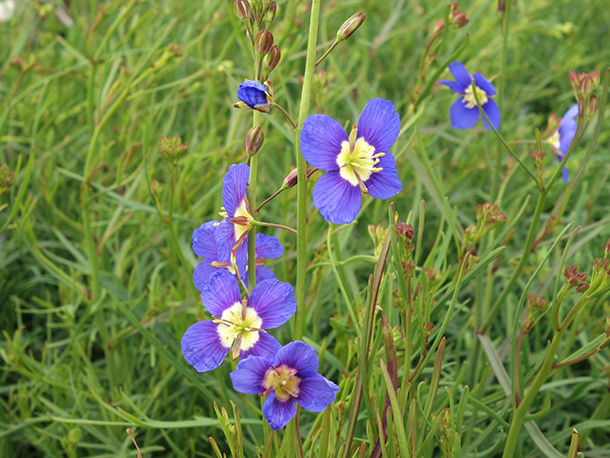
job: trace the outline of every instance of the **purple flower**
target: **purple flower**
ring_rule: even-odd
[[[192,248],[197,256],[204,258],[196,267],[193,273],[193,278],[196,288],[201,292],[213,274],[219,270],[224,269],[235,275],[239,272],[240,276],[247,286],[248,282],[247,274],[247,237],[227,263],[219,260],[218,249],[215,236],[219,223],[215,221],[210,221],[203,224],[193,232],[193,238]],[[271,270],[263,265],[265,258],[279,258],[283,252],[283,248],[279,240],[275,237],[260,234],[256,234],[256,273],[257,283],[270,278],[276,278]]]
[[[275,328],[285,323],[296,312],[296,302],[292,286],[274,279],[264,280],[255,286],[247,299],[242,299],[236,277],[225,270],[220,270],[213,275],[208,283],[204,286],[201,297],[206,310],[213,316],[214,320],[197,322],[188,328],[181,341],[182,349],[186,361],[199,372],[206,372],[219,367],[233,345],[232,355],[234,360],[239,356],[244,359],[251,355],[272,358],[281,347],[278,341],[263,330]]]
[[[268,112],[272,106],[272,96],[266,87],[262,84],[256,81],[249,80],[241,83],[236,94],[242,103],[249,108],[263,112]],[[243,107],[238,104],[235,106]]]
[[[462,96],[451,106],[450,115],[452,126],[457,129],[468,129],[474,127],[481,116],[473,94],[471,82],[471,77],[469,73],[461,62],[454,62],[449,65],[449,70],[457,81],[446,80],[438,81],[439,84],[447,86],[454,92]],[[477,93],[477,97],[485,113],[496,129],[500,128],[500,112],[498,106],[492,97],[496,95],[496,90],[489,80],[483,77],[481,73],[474,73],[472,77],[475,82]],[[492,130],[486,119],[483,117],[484,124],[487,129]]]
[[[223,201],[223,211],[221,214],[226,218],[218,224],[215,235],[218,252],[218,260],[222,262],[230,262],[232,253],[236,253],[245,240],[248,233],[251,228],[251,222],[253,221],[247,196],[247,187],[249,179],[250,170],[248,166],[244,164],[233,164],[229,168],[227,173],[223,179],[222,199]]]
[[[362,192],[378,199],[387,199],[393,197],[402,190],[402,184],[398,178],[395,158],[389,151],[399,135],[400,129],[400,119],[391,102],[378,98],[370,101],[363,110],[359,118],[357,128],[353,129],[348,137],[341,124],[326,115],[315,114],[306,118],[300,137],[302,155],[312,166],[328,172],[319,179],[313,192],[314,205],[328,222],[339,224],[353,222],[360,209]]]
[[[296,414],[295,401],[305,409],[315,412],[322,412],[328,404],[334,402],[336,394],[339,390],[338,386],[317,373],[318,369],[318,358],[314,348],[300,341],[296,341],[289,344],[280,349],[274,357],[260,357],[252,356],[245,360],[241,360],[235,371],[230,374],[234,389],[239,392],[250,394],[268,395],[263,407],[263,413],[269,424],[273,430],[278,430],[284,427]]]
[[[565,155],[568,151],[573,141],[577,131],[578,125],[575,119],[579,112],[578,106],[576,103],[567,111],[561,119],[560,124],[558,128],[549,139],[548,142],[551,146],[556,156],[557,160],[561,163]],[[563,181],[566,185],[568,183],[569,175],[568,169],[564,166],[562,171]]]

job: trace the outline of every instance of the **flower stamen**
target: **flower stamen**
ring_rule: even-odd
[[[375,167],[386,153],[382,152],[376,153],[374,147],[365,141],[363,137],[357,138],[357,128],[354,126],[350,134],[348,141],[343,141],[341,151],[337,157],[337,162],[341,177],[349,182],[354,186],[360,186],[362,193],[369,194],[364,182],[369,179],[372,174],[384,169],[381,167]]]

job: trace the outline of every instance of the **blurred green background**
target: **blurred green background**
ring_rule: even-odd
[[[239,83],[253,74],[244,32],[228,0],[177,1],[17,0],[12,19],[0,23],[0,163],[13,171],[15,184],[0,198],[0,260],[0,395],[0,455],[4,457],[41,456],[136,456],[125,430],[130,424],[147,456],[213,456],[207,437],[213,435],[226,452],[212,403],[229,408],[229,399],[241,408],[246,456],[254,456],[261,435],[260,420],[250,398],[234,393],[229,383],[230,363],[209,374],[197,374],[182,358],[179,342],[188,325],[206,316],[190,276],[197,260],[190,247],[192,231],[205,221],[219,218],[221,181],[229,164],[245,161],[244,136],[251,124],[251,114],[232,108]],[[455,94],[437,85],[415,112],[409,108],[424,45],[435,23],[444,16],[445,1],[322,1],[319,54],[331,44],[338,27],[357,10],[368,16],[363,26],[329,56],[315,80],[313,107],[349,127],[369,99],[379,97],[392,100],[401,116],[404,129],[394,149],[404,190],[393,200],[403,220],[413,210],[416,223],[422,199],[426,201],[425,251],[432,249],[444,211],[455,211],[459,231],[474,221],[476,205],[489,200],[495,154],[502,154],[501,201],[497,202],[510,221],[535,187],[482,125],[466,132],[451,129],[448,113]],[[550,113],[561,115],[574,103],[567,71],[602,71],[610,61],[610,8],[605,0],[561,1],[518,1],[512,9],[501,133],[530,166],[535,126],[544,132]],[[350,332],[331,328],[330,316],[339,322],[346,313],[327,259],[324,222],[310,201],[307,342],[327,349],[321,365],[324,376],[337,382],[353,350]],[[605,128],[581,180],[573,190],[562,221],[582,226],[568,262],[590,266],[610,237],[609,134]],[[460,58],[471,72],[479,71],[491,79],[498,78],[502,43],[501,20],[495,0],[459,2],[470,21],[463,29],[453,29],[436,53],[433,72],[470,36],[470,41]],[[271,30],[283,57],[272,77],[276,100],[296,117],[307,41],[309,2],[278,0],[278,14]],[[554,387],[553,413],[538,425],[553,444],[564,451],[570,425],[587,420],[606,392],[607,352],[570,375],[581,379]],[[265,144],[260,153],[260,200],[276,191],[295,163],[292,131],[279,113],[264,116]],[[366,198],[358,222],[338,233],[335,250],[340,259],[374,252],[367,225],[387,222],[387,203]],[[178,135],[190,145],[188,154],[180,163],[175,191],[174,222],[182,255],[176,252],[165,220],[169,205],[170,173],[158,154],[159,137]],[[94,172],[86,208],[91,217],[102,291],[99,301],[89,301],[91,264],[86,254],[80,196],[85,159],[91,147]],[[448,328],[447,386],[476,336],[468,321],[468,295],[475,295],[475,285],[464,289],[464,311]],[[508,277],[520,252],[533,208],[531,202],[523,221],[509,234],[508,247],[496,273],[500,286]],[[295,240],[291,233],[265,231],[280,238],[286,249],[284,257],[268,264],[282,281],[294,282]],[[293,188],[264,209],[264,220],[295,226],[295,192]],[[373,265],[355,262],[346,267],[345,280],[351,295],[363,290]],[[585,321],[594,336],[601,333],[610,305],[602,300]],[[510,329],[509,309],[501,311],[490,335],[501,343]],[[450,235],[436,269],[458,263]],[[567,164],[574,175],[591,134],[591,127]],[[535,292],[544,292],[554,280],[551,263],[542,269]],[[590,437],[609,457],[607,424]],[[486,449],[497,440],[498,429],[467,452]],[[546,216],[565,187],[559,182],[547,201]],[[273,333],[284,344],[291,340],[289,326]],[[544,177],[557,166],[548,147]],[[544,250],[533,253],[529,275],[544,255]],[[543,332],[532,345],[544,348],[546,336]],[[316,417],[307,412],[301,425],[311,425]],[[521,289],[509,298],[517,303]]]

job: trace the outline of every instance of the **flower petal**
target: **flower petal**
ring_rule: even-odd
[[[246,279],[247,275],[247,269],[246,271],[248,248],[248,236],[246,236],[243,241],[235,251],[235,263],[241,277]]]
[[[456,80],[459,83],[465,87],[469,86],[471,83],[471,78],[469,73],[461,62],[456,61],[451,63],[448,67],[449,70]]]
[[[239,286],[237,282],[236,277],[224,269],[221,269],[212,275],[209,281],[204,287],[201,296],[204,306],[211,315],[218,318],[222,316],[223,311],[235,304],[237,302],[241,302],[241,296]]]
[[[227,355],[229,348],[225,347],[221,344],[220,337],[217,330],[218,324],[208,321],[200,321],[190,326],[185,333],[182,339],[181,344],[185,360],[199,372],[211,371],[219,366]]]
[[[268,92],[264,85],[263,85],[257,81],[246,81],[240,84],[237,93],[238,98],[252,109],[260,105],[265,105],[269,103],[267,98]]]
[[[262,320],[261,328],[266,329],[273,329],[285,323],[296,312],[296,300],[294,297],[294,289],[290,284],[281,282],[275,279],[270,279],[258,283],[253,289],[248,299],[248,307],[253,308]]]
[[[272,366],[272,362],[268,359],[256,356],[252,356],[241,360],[234,371],[229,374],[232,381],[234,389],[239,392],[249,394],[258,394],[262,393],[266,390],[262,385],[267,370]]]
[[[204,287],[209,281],[212,275],[220,269],[220,268],[211,266],[210,261],[204,260],[198,264],[194,270],[193,275],[193,279],[195,286],[198,291],[202,292]]]
[[[396,162],[394,156],[388,152],[385,156],[381,157],[379,162],[375,167],[381,167],[383,170],[372,174],[368,180],[364,182],[371,196],[378,199],[385,199],[392,198],[402,190],[402,184],[398,177],[398,173],[396,169]]]
[[[301,379],[298,386],[299,392],[296,402],[306,409],[315,412],[322,412],[328,404],[334,402],[337,392],[339,392],[339,387],[334,383],[328,380],[319,374],[313,371],[303,371],[296,374]]]
[[[500,111],[498,106],[493,99],[488,99],[487,103],[482,106],[483,110],[497,131],[500,127]],[[492,130],[491,126],[490,126],[487,121],[483,116],[483,121],[485,126],[488,130]]]
[[[348,141],[348,137],[342,126],[334,119],[326,115],[318,114],[310,115],[304,122],[300,137],[300,147],[303,156],[310,165],[321,170],[328,171],[338,169],[337,157],[341,151],[343,141]]]
[[[450,110],[450,118],[453,127],[457,129],[469,129],[476,125],[479,118],[479,110],[477,106],[467,109],[461,97],[454,102]]]
[[[360,209],[361,203],[361,192],[359,186],[354,186],[349,182],[341,177],[338,169],[327,173],[321,177],[316,184],[313,193],[313,199],[314,205],[320,212],[326,221],[336,224],[350,223],[354,221]]]
[[[565,165],[562,170],[562,176],[564,184],[568,185],[569,176],[569,172],[567,167]]]
[[[460,94],[464,94],[467,87],[456,81],[450,80],[441,80],[437,83],[448,87],[454,92]]]
[[[229,221],[229,219],[223,219],[217,227],[215,235],[218,252],[218,260],[222,262],[230,262],[231,253],[237,241],[235,237],[235,231],[234,224]]]
[[[278,430],[284,428],[288,423],[296,414],[296,407],[292,398],[289,398],[286,402],[282,402],[276,399],[275,391],[271,391],[267,397],[262,410],[264,415],[272,430]]]
[[[579,111],[578,104],[575,104],[569,108],[567,112],[563,115],[562,121],[565,119],[573,119],[578,115]]]
[[[492,83],[488,80],[480,73],[474,73],[473,76],[476,86],[483,90],[489,96],[493,96],[497,93]]]
[[[396,113],[394,105],[390,101],[379,98],[370,100],[362,111],[358,121],[358,137],[363,137],[365,141],[374,147],[377,152],[388,152],[395,142],[400,132],[400,116]]]
[[[193,250],[197,256],[207,259],[211,262],[212,261],[218,260],[218,253],[215,236],[217,221],[209,221],[204,223],[197,229],[195,229],[192,235],[192,246]]]
[[[560,126],[558,129],[559,139],[560,140],[559,147],[560,152],[564,155],[567,153],[576,134],[577,130],[577,124],[575,120],[570,118],[562,118]]]
[[[318,357],[314,348],[301,341],[295,341],[286,345],[277,352],[274,362],[274,366],[277,367],[283,364],[300,372],[301,371],[310,371],[317,372],[318,368]]]
[[[256,268],[256,275],[257,283],[259,283],[265,280],[271,279],[275,279],[275,275],[273,271],[269,268],[265,266],[261,265],[257,265]]]
[[[265,332],[259,331],[259,340],[249,350],[240,352],[240,356],[241,360],[245,360],[252,356],[266,358],[272,361],[279,350],[282,346],[274,337]]]
[[[249,167],[245,164],[234,164],[229,167],[227,174],[223,177],[222,199],[225,210],[231,219],[235,216],[235,212],[238,207],[246,197],[250,171]]]
[[[256,236],[256,257],[259,258],[273,259],[281,257],[283,253],[284,249],[280,242],[278,238],[258,233]]]

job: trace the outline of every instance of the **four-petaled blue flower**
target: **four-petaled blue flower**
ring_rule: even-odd
[[[318,358],[314,348],[300,341],[296,341],[289,344],[280,349],[274,357],[260,357],[252,356],[245,360],[241,360],[235,371],[230,374],[234,389],[239,392],[250,394],[268,395],[263,407],[263,413],[269,424],[273,430],[278,430],[284,427],[296,414],[295,401],[305,409],[315,412],[322,412],[328,404],[334,402],[336,394],[339,390],[338,386],[317,373],[318,369]]]
[[[240,84],[237,93],[237,95],[241,102],[251,109],[263,112],[268,112],[272,106],[272,97],[268,89],[262,84],[257,81],[248,80]],[[242,105],[242,107],[246,108]]]
[[[554,151],[558,161],[561,162],[568,151],[573,140],[576,134],[578,125],[575,119],[579,112],[578,106],[576,103],[567,111],[561,119],[559,127],[553,134],[548,141]],[[569,174],[568,169],[565,165],[562,171],[563,183],[568,184]]]
[[[389,151],[395,142],[400,132],[400,119],[391,102],[378,98],[370,101],[363,110],[359,118],[357,128],[355,126],[349,136],[338,122],[326,115],[314,114],[305,120],[300,137],[302,155],[312,166],[328,172],[319,179],[313,192],[314,205],[328,222],[339,224],[353,222],[360,209],[362,192],[378,199],[387,199],[393,197],[402,190],[402,184],[398,177],[395,158]]]
[[[438,81],[439,84],[447,86],[454,92],[462,96],[453,104],[450,110],[450,118],[453,127],[457,129],[469,129],[476,125],[481,116],[473,94],[472,85],[472,81],[469,73],[461,62],[454,62],[449,65],[449,70],[457,81],[446,80]],[[496,95],[496,90],[489,80],[483,77],[481,73],[474,73],[473,78],[475,82],[477,93],[477,97],[483,110],[495,128],[499,130],[500,124],[500,112],[498,106],[492,97]],[[487,121],[483,116],[483,122],[487,129],[493,130]]]
[[[215,319],[211,321],[200,321],[188,328],[181,341],[182,349],[186,361],[200,373],[216,369],[222,362],[233,345],[233,359],[239,356],[244,359],[251,355],[272,358],[281,347],[278,341],[263,330],[273,329],[287,322],[297,309],[292,286],[274,279],[265,280],[257,284],[252,290],[248,298],[243,300],[235,276],[225,270],[220,270],[213,275],[207,285],[204,286],[201,296],[205,308]]]
[[[247,237],[227,263],[219,260],[218,249],[215,236],[219,222],[210,221],[203,224],[193,232],[193,238],[192,248],[197,256],[204,258],[196,267],[193,273],[193,279],[196,288],[201,292],[213,274],[223,268],[236,276],[236,267],[239,272],[240,277],[248,286],[247,265]],[[275,277],[272,270],[263,265],[266,258],[272,259],[280,257],[283,252],[283,248],[279,240],[275,237],[260,234],[256,234],[256,277],[257,283]]]
[[[227,173],[223,179],[222,199],[223,201],[223,215],[226,218],[218,224],[215,236],[217,244],[218,254],[218,260],[221,262],[230,262],[232,254],[238,250],[245,240],[247,235],[251,228],[253,219],[247,197],[247,187],[249,180],[250,168],[244,164],[233,164],[229,168]]]

